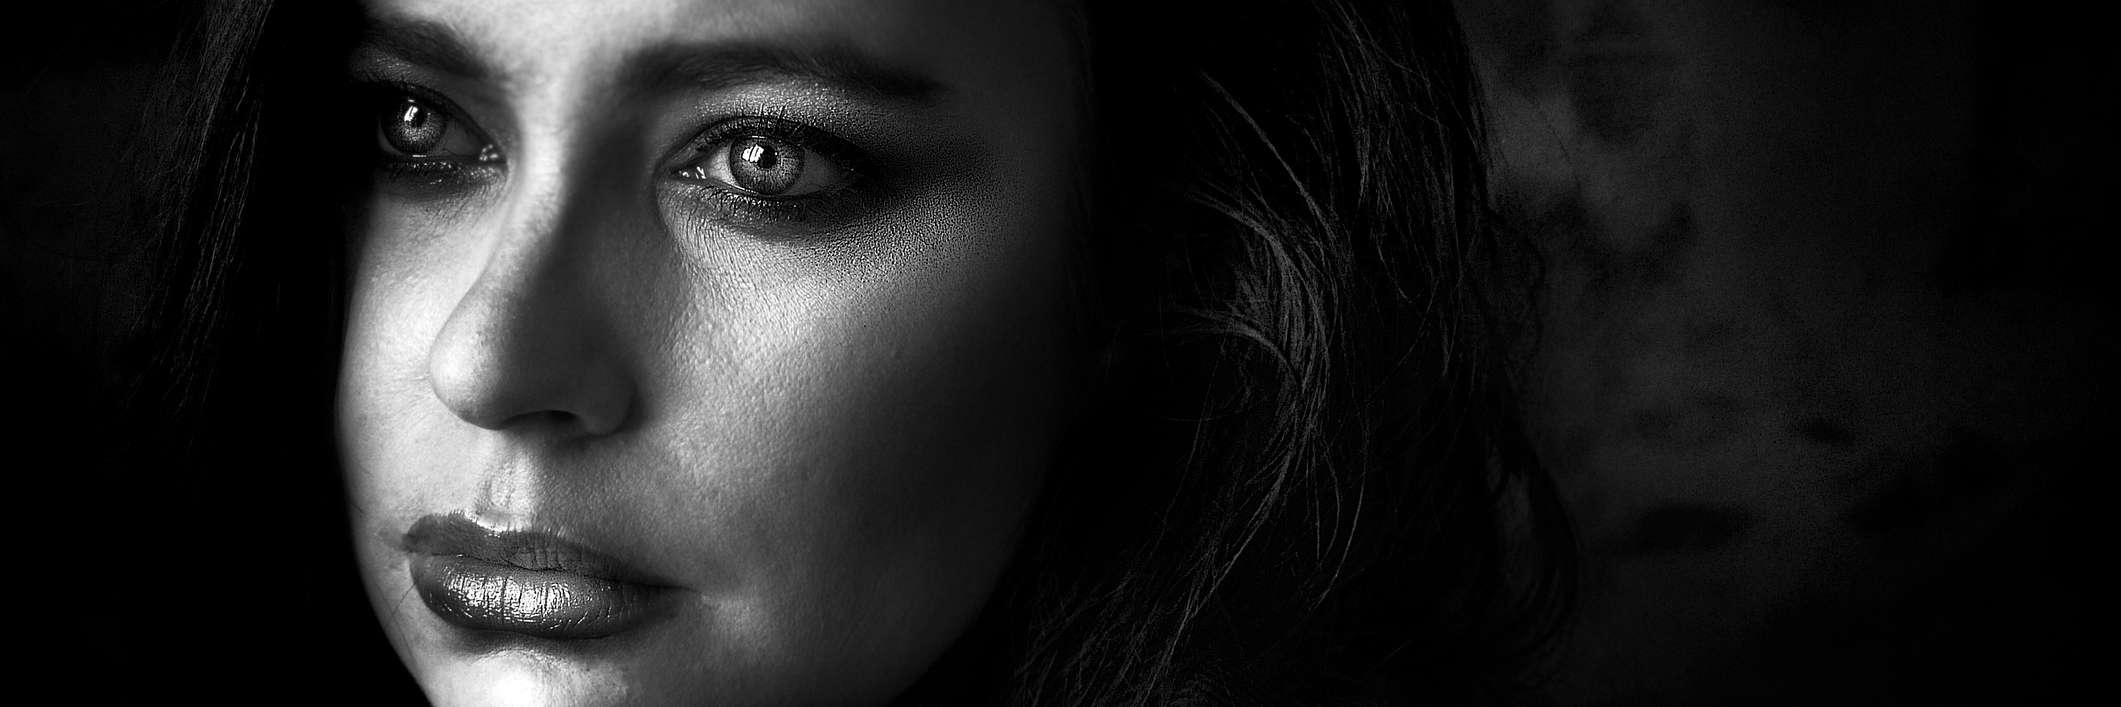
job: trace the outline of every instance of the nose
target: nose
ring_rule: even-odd
[[[486,429],[543,429],[555,434],[601,436],[622,428],[636,395],[612,312],[619,308],[599,296],[611,290],[599,287],[592,269],[596,239],[567,226],[568,220],[587,221],[562,213],[546,218],[515,219],[491,243],[487,261],[473,284],[460,298],[430,348],[428,364],[432,389],[437,398],[460,419]]]

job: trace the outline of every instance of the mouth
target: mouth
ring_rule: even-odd
[[[452,625],[471,630],[505,632],[556,640],[592,639],[615,635],[642,624],[657,612],[652,611],[669,592],[627,569],[621,562],[590,547],[542,531],[492,531],[460,514],[423,516],[405,533],[404,548],[413,556],[409,571],[415,588],[429,610]]]

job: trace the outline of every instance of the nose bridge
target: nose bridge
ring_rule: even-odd
[[[595,264],[612,239],[599,231],[621,220],[599,213],[617,207],[617,200],[598,192],[590,161],[569,155],[570,149],[549,149],[540,161],[519,163],[503,196],[479,227],[487,230],[479,239],[487,249],[485,265],[453,309],[429,350],[429,372],[436,397],[462,420],[490,429],[539,426],[595,435],[608,434],[623,425],[635,392],[613,317],[621,313],[607,295],[614,293],[595,277]]]

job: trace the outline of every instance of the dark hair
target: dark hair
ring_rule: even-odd
[[[1086,281],[1099,374],[1015,563],[975,630],[907,701],[972,698],[1021,704],[1387,704],[1428,699],[1501,700],[1522,684],[1568,600],[1571,544],[1557,501],[1515,419],[1509,360],[1528,317],[1519,250],[1500,240],[1487,215],[1477,86],[1448,2],[1174,3],[1157,11],[1092,0],[1081,6],[1093,104]],[[206,11],[168,134],[161,201],[168,276],[156,323],[165,363],[146,389],[170,391],[148,410],[178,409],[194,422],[178,438],[227,439],[239,430],[300,429],[285,456],[329,466],[329,386],[337,360],[338,239],[297,226],[340,205],[285,178],[329,145],[293,145],[334,99],[275,75],[329,61],[344,13],[243,0]],[[289,498],[344,503],[330,479],[295,489]],[[320,387],[277,388],[282,374],[328,382]],[[262,454],[225,446],[201,455]]]
[[[1568,593],[1570,544],[1558,502],[1516,420],[1508,353],[1529,316],[1520,253],[1500,241],[1487,216],[1477,85],[1448,2],[1175,3],[1147,18],[1134,4],[1089,3],[1090,49],[1098,125],[1095,142],[1096,257],[1117,351],[1099,406],[1086,422],[1088,443],[1056,477],[1030,601],[1042,613],[1024,686],[1034,703],[1141,704],[1192,696],[1209,703],[1332,704],[1508,694],[1558,623]]]
[[[361,587],[336,464],[331,411],[338,365],[343,178],[320,165],[359,163],[351,145],[320,137],[347,130],[342,89],[328,80],[352,38],[352,9],[254,0],[225,0],[189,8],[154,7],[148,17],[182,25],[155,81],[127,167],[143,181],[133,216],[147,237],[156,279],[135,328],[123,445],[102,471],[128,518],[104,543],[124,558],[126,579],[76,589],[76,600],[116,607],[169,606],[167,617],[136,609],[90,613],[85,652],[125,675],[95,683],[103,695],[203,694],[219,702],[282,701],[289,686],[329,685],[351,703],[417,702],[419,694],[392,653]]]

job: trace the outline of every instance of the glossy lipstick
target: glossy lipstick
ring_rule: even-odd
[[[585,639],[614,635],[651,618],[654,601],[666,591],[627,572],[619,562],[588,547],[542,531],[491,531],[461,514],[425,516],[414,523],[405,536],[405,548],[411,555],[410,573],[415,588],[426,606],[444,621],[466,629],[508,632],[549,639]]]

